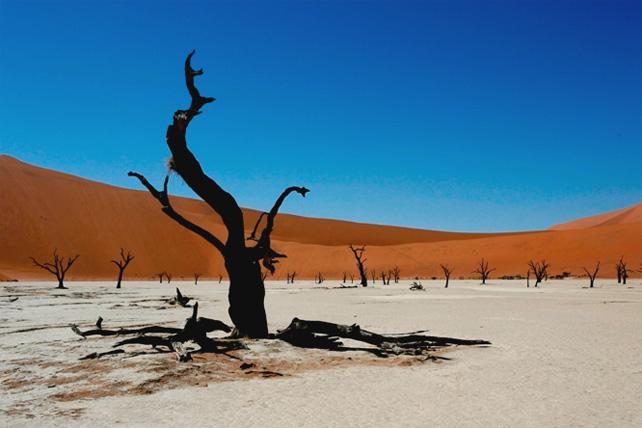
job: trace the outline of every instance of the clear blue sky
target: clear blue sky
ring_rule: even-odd
[[[0,151],[30,162],[121,186],[141,188],[125,174],[133,168],[160,184],[169,152],[163,138],[174,110],[189,105],[182,73],[183,57],[195,47],[194,65],[207,71],[198,81],[202,93],[219,99],[193,121],[187,138],[205,169],[245,206],[267,210],[283,187],[301,184],[313,189],[308,198],[287,200],[285,211],[304,215],[447,230],[492,231],[544,228],[554,223],[642,202],[642,1],[600,1],[375,1],[276,2],[50,1],[0,0]],[[186,185],[174,178],[172,192],[190,196]]]

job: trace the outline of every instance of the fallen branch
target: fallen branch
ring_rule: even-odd
[[[387,357],[393,355],[424,355],[431,359],[430,351],[452,345],[463,345],[467,346],[490,345],[489,341],[425,335],[423,330],[407,333],[384,335],[362,329],[358,324],[344,325],[321,321],[313,321],[294,318],[288,327],[269,336],[270,339],[278,339],[302,348],[315,348],[336,351],[362,351],[371,353],[380,357]],[[209,352],[224,353],[231,350],[248,349],[243,341],[229,338],[218,339],[208,338],[207,333],[218,330],[229,333],[233,330],[220,320],[198,317],[198,301],[194,305],[192,316],[186,320],[185,325],[182,329],[158,326],[150,326],[133,329],[122,328],[115,330],[97,329],[81,332],[75,324],[71,326],[72,330],[84,338],[91,335],[114,336],[133,335],[114,344],[114,348],[135,344],[151,346],[155,349],[166,348],[167,352],[175,352],[180,363],[190,361],[194,352]],[[344,345],[341,339],[347,339],[367,344],[370,347],[352,347]],[[185,347],[184,343],[189,341],[195,342],[200,348],[192,351]],[[87,360],[111,353],[91,354],[83,358]]]

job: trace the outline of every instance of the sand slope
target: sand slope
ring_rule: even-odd
[[[581,229],[618,224],[642,223],[642,203],[633,206],[593,216],[588,217],[565,223],[555,225],[550,228],[550,230],[570,230]]]
[[[21,279],[46,277],[42,271],[31,266],[28,256],[47,257],[55,247],[65,254],[80,254],[80,258],[69,275],[71,279],[100,279],[114,276],[114,267],[110,262],[123,246],[137,256],[127,273],[130,278],[151,278],[155,273],[167,270],[177,278],[190,276],[196,271],[212,277],[224,272],[221,258],[210,246],[163,215],[156,201],[145,192],[120,188],[33,166],[7,156],[0,156],[0,238],[0,274]],[[347,244],[368,244],[368,266],[378,271],[398,265],[404,276],[431,276],[439,274],[439,262],[455,265],[455,276],[469,277],[477,260],[482,256],[489,259],[499,275],[525,274],[527,259],[546,257],[551,260],[553,272],[569,271],[580,273],[582,265],[590,265],[600,259],[608,270],[622,254],[636,267],[642,259],[642,222],[635,222],[642,210],[639,206],[609,214],[600,220],[588,221],[586,228],[579,228],[584,220],[558,230],[524,233],[482,234],[443,232],[302,217],[284,214],[278,217],[274,234],[275,248],[288,254],[276,274],[282,279],[288,270],[296,270],[300,277],[311,277],[319,271],[330,279],[355,270]],[[220,220],[203,201],[175,197],[172,202],[179,212],[221,237],[226,234]],[[246,225],[252,226],[259,212],[245,208]]]

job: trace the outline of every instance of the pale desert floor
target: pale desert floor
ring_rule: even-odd
[[[491,340],[493,346],[459,348],[440,354],[450,360],[420,362],[415,356],[380,359],[361,352],[338,353],[298,349],[277,341],[251,341],[249,350],[198,356],[190,363],[178,363],[173,353],[158,353],[140,345],[128,345],[124,354],[79,362],[83,355],[109,350],[118,337],[80,339],[68,326],[71,322],[88,329],[101,314],[104,328],[160,323],[180,327],[192,309],[164,305],[176,286],[199,301],[201,315],[227,321],[226,285],[204,280],[198,286],[188,283],[125,282],[121,290],[106,282],[68,282],[69,290],[54,290],[54,283],[0,283],[0,426],[111,426],[117,423],[134,426],[401,426],[642,426],[642,285],[638,278],[625,287],[600,279],[595,289],[584,288],[586,280],[549,281],[540,289],[526,289],[523,281],[492,281],[485,287],[474,281],[453,281],[447,290],[441,281],[424,281],[427,291],[409,291],[408,281],[387,287],[335,289],[340,283],[327,280],[320,289],[309,280],[292,285],[269,282],[266,303],[271,331],[285,327],[293,317],[360,325],[366,329],[389,333],[429,329],[431,334]],[[254,363],[253,369],[240,370],[241,362]],[[19,301],[9,302],[9,296],[19,296]]]

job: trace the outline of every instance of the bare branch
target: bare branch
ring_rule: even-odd
[[[162,206],[161,210],[169,217],[187,229],[200,236],[219,250],[223,254],[225,254],[225,246],[221,241],[208,231],[188,220],[173,209],[170,202],[167,188],[169,176],[165,177],[164,183],[162,191],[157,190],[144,176],[138,173],[130,171],[127,176],[136,177],[149,191],[152,196],[159,201]]]

